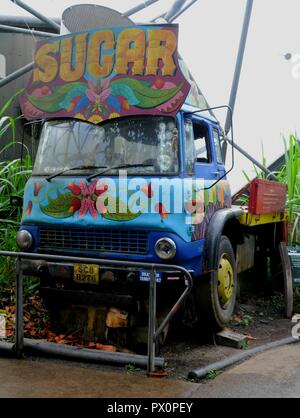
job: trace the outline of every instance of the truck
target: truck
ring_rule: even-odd
[[[150,24],[85,30],[38,41],[31,78],[20,100],[23,113],[29,121],[42,121],[38,149],[32,175],[25,188],[21,226],[17,234],[17,243],[23,254],[22,273],[40,277],[40,291],[50,310],[53,320],[62,328],[83,328],[85,339],[139,347],[149,341],[149,324],[159,329],[160,343],[165,340],[171,317],[175,315],[186,326],[196,329],[209,326],[211,331],[225,327],[232,317],[238,292],[238,273],[253,268],[258,259],[272,258],[272,265],[276,265],[279,243],[286,239],[285,187],[269,181],[257,182],[250,194],[251,208],[234,205],[222,152],[225,132],[195,85],[177,50],[178,26],[171,24]]]

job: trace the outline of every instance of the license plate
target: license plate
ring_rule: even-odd
[[[151,271],[140,271],[139,277],[140,279],[140,281],[147,282],[151,281],[150,280],[151,275]],[[156,281],[157,283],[161,283],[162,279],[162,272],[157,272],[156,275]]]
[[[99,282],[99,267],[98,265],[86,264],[74,264],[74,282],[78,283],[87,284],[92,284],[97,285]]]

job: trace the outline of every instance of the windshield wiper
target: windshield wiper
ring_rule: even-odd
[[[46,180],[49,182],[54,178],[63,174],[69,171],[72,171],[86,169],[95,169],[104,168],[108,168],[107,166],[103,166],[87,165],[81,165],[70,168],[67,168],[56,173],[50,176],[46,177]]]
[[[93,174],[88,177],[87,176],[87,181],[89,181],[96,177],[101,175],[111,170],[116,169],[130,168],[147,167],[153,167],[153,164],[121,164],[115,166],[105,167],[105,169],[99,172]]]

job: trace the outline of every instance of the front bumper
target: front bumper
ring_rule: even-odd
[[[73,257],[77,257],[78,255],[90,258],[99,258],[107,260],[114,260],[134,262],[154,263],[163,265],[169,263],[161,260],[156,254],[155,249],[155,245],[158,240],[163,237],[172,239],[175,243],[177,248],[176,256],[168,262],[184,268],[189,271],[193,271],[195,276],[200,276],[202,268],[205,241],[201,240],[189,242],[185,241],[176,234],[166,231],[148,231],[148,237],[147,252],[143,254],[137,254],[130,252],[126,253],[117,251],[113,252],[96,250],[92,251],[88,249],[64,248],[55,248],[55,245],[52,246],[51,239],[47,248],[43,248],[40,241],[39,228],[38,226],[24,225],[19,229],[25,229],[30,232],[33,237],[33,247],[29,250],[33,253],[57,255],[62,254]]]

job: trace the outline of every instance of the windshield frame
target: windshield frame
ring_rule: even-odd
[[[154,119],[163,117],[168,118],[173,121],[178,132],[177,147],[177,151],[178,169],[175,171],[166,173],[162,171],[145,172],[141,167],[138,171],[128,173],[128,177],[142,176],[147,177],[174,177],[179,176],[182,171],[182,152],[181,148],[182,146],[180,138],[181,138],[181,124],[177,113],[176,117],[165,115],[160,116],[154,115],[140,115],[132,116],[129,118],[138,120],[145,119]],[[127,119],[130,117],[126,116],[102,122],[96,125],[90,122],[72,118],[63,118],[45,119],[42,121],[38,147],[36,155],[37,157],[39,149],[41,145],[40,140],[46,123],[75,121],[83,124],[87,124],[93,126],[104,126],[109,123]],[[96,170],[96,168],[82,168],[75,172],[71,169],[59,175],[58,177],[83,177],[92,175]],[[43,173],[36,172],[35,166],[35,162],[34,162],[32,174],[33,177],[47,177],[55,172]],[[108,171],[104,174],[110,177],[117,177],[119,174],[119,169],[112,169],[112,171]]]

